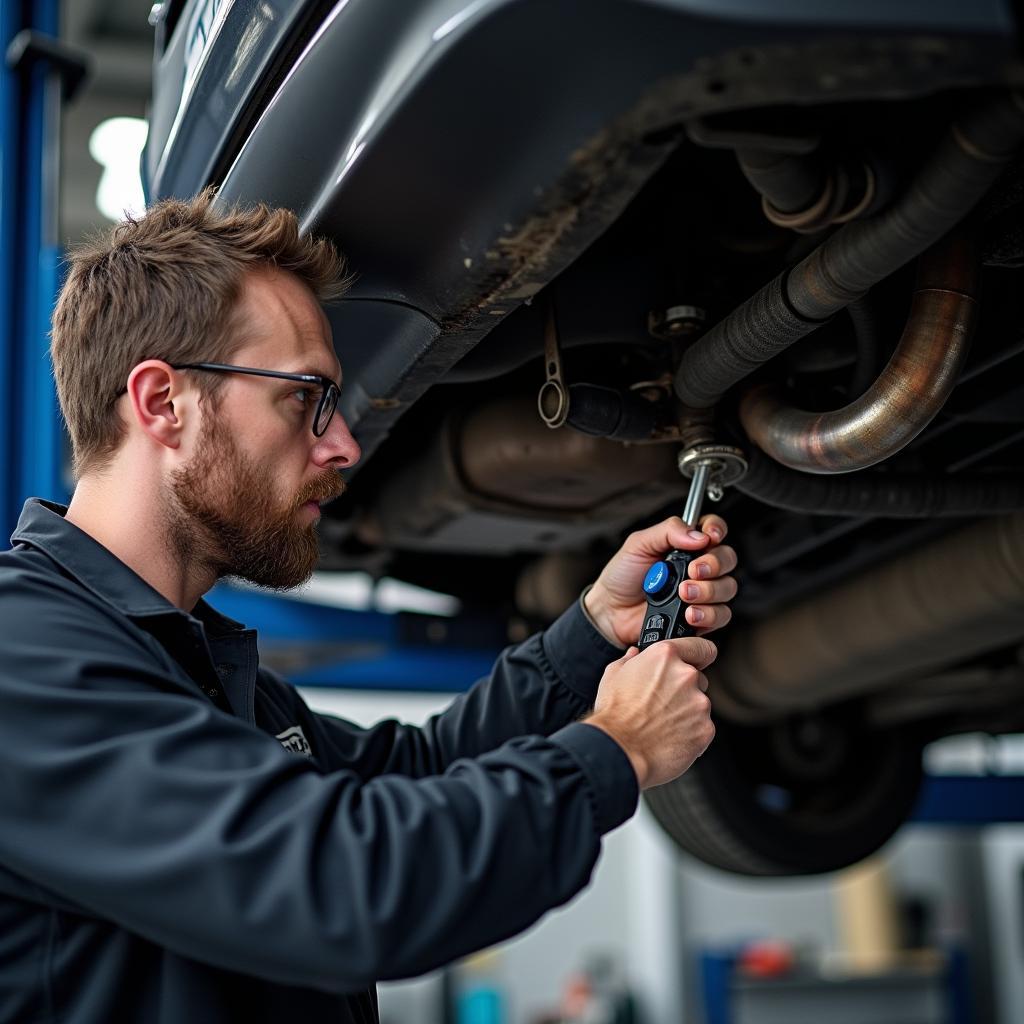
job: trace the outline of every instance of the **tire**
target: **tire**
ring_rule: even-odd
[[[796,716],[770,726],[751,727],[716,721],[716,737],[708,751],[680,779],[645,792],[645,799],[663,829],[682,850],[712,866],[740,874],[762,876],[806,875],[836,870],[863,859],[884,844],[908,817],[919,791],[922,776],[920,739],[908,732],[874,730],[860,723],[857,708],[846,707],[821,714]]]

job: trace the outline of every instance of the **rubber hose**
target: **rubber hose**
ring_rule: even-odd
[[[747,474],[734,485],[737,490],[762,503],[780,509],[807,514],[912,519],[999,515],[1024,508],[1024,476],[923,477],[875,472],[863,472],[846,476],[815,476],[787,469],[753,448]]]
[[[577,383],[569,386],[569,410],[565,424],[588,435],[627,441],[637,441],[649,438],[657,425],[656,405],[635,394],[593,384]]]

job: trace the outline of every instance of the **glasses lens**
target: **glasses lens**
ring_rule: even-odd
[[[339,390],[331,384],[326,390],[321,399],[313,426],[314,434],[319,437],[324,434],[336,410],[339,398]]]

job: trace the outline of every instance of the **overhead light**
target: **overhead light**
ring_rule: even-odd
[[[119,221],[128,215],[140,214],[146,209],[140,173],[141,154],[148,134],[148,123],[143,119],[131,117],[114,117],[101,122],[93,131],[89,140],[89,154],[103,167],[95,202],[100,212],[110,220]]]

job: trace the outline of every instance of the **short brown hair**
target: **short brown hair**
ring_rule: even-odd
[[[232,332],[231,316],[247,271],[269,266],[296,274],[322,302],[339,297],[349,286],[343,258],[329,240],[299,235],[297,218],[291,211],[260,205],[222,209],[215,206],[215,191],[208,188],[192,200],[169,199],[158,202],[140,217],[130,217],[108,232],[77,247],[69,257],[69,270],[53,314],[51,353],[60,405],[71,437],[75,475],[108,465],[123,439],[126,428],[114,405],[133,367],[150,357],[176,363],[206,361],[227,362],[240,342]],[[199,383],[203,399],[213,399],[223,377],[203,374]]]

